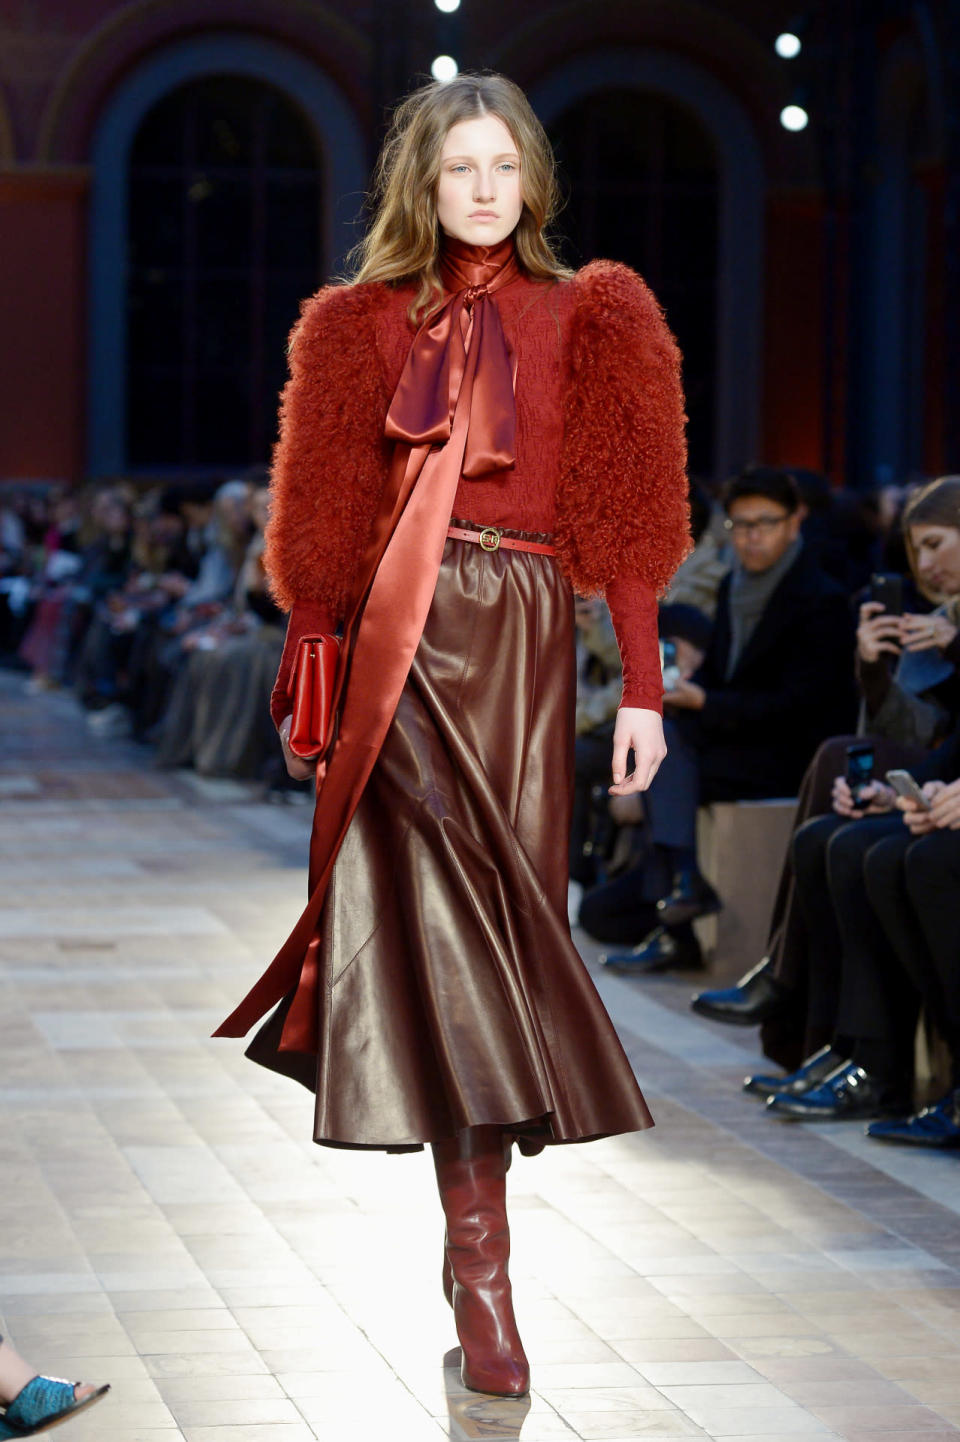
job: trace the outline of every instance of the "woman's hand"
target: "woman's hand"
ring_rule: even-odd
[[[874,664],[884,652],[899,656],[901,647],[901,623],[903,618],[888,614],[880,602],[868,601],[861,605],[859,612],[859,623],[857,631],[857,646],[860,657],[867,664]]]
[[[913,835],[917,837],[928,834],[938,828],[934,810],[937,799],[949,789],[943,781],[933,781],[924,784],[922,790],[924,795],[932,804],[929,810],[924,808],[911,797],[898,797],[896,806],[903,813],[905,823]],[[952,783],[956,788],[959,783]]]
[[[859,800],[855,800],[849,784],[844,776],[839,776],[834,781],[832,791],[832,803],[834,811],[841,816],[853,819],[859,819],[866,815],[877,815],[887,813],[895,807],[897,799],[896,794],[891,787],[880,781],[874,781],[863,786],[860,790]]]
[[[626,795],[647,790],[666,754],[662,720],[658,713],[644,708],[622,707],[617,712],[613,741],[612,772],[614,784],[608,789],[610,795]],[[628,752],[633,749],[636,769],[627,777]]]
[[[956,638],[958,630],[943,614],[931,614],[923,615],[905,614],[901,619],[901,639],[906,651],[917,651],[935,647],[944,651]]]
[[[291,778],[297,780],[304,780],[311,779],[316,775],[318,781],[322,780],[325,772],[325,766],[318,774],[318,764],[316,759],[305,759],[297,756],[291,749],[289,743],[289,736],[292,723],[292,716],[287,716],[281,723],[278,730],[287,771]]]
[[[937,829],[945,829],[960,830],[960,780],[947,784],[940,782],[927,783],[922,790],[931,802],[930,818]]]

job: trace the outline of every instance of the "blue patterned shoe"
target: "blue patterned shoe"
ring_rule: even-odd
[[[872,1139],[929,1148],[944,1149],[960,1147],[960,1089],[950,1092],[938,1102],[907,1118],[872,1122],[866,1127],[866,1135]]]
[[[864,1120],[890,1116],[904,1115],[910,1110],[903,1097],[891,1086],[870,1075],[854,1062],[843,1063],[820,1084],[798,1095],[777,1093],[769,1097],[766,1104],[766,1112],[780,1119],[821,1121]]]
[[[763,1074],[756,1074],[746,1078],[743,1084],[743,1091],[762,1097],[769,1097],[776,1094],[800,1095],[821,1083],[838,1068],[845,1064],[846,1058],[827,1045],[807,1059],[795,1072],[779,1077]]]
[[[24,1386],[13,1401],[7,1406],[0,1420],[0,1437],[11,1439],[31,1436],[51,1428],[100,1400],[109,1390],[109,1385],[101,1386],[78,1400],[76,1393],[82,1383],[73,1384],[61,1379],[37,1376]]]

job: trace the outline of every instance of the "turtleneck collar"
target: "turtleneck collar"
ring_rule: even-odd
[[[440,274],[447,294],[453,294],[467,288],[489,285],[513,262],[516,270],[514,233],[512,233],[494,246],[473,245],[446,234],[441,235]]]

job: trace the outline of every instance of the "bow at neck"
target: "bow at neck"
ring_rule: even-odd
[[[412,445],[443,444],[450,439],[457,407],[465,407],[467,430],[462,475],[472,479],[512,467],[515,459],[514,361],[505,337],[494,295],[519,275],[512,235],[495,246],[473,246],[445,236],[440,268],[446,299],[417,331],[388,413],[385,430],[386,437]]]

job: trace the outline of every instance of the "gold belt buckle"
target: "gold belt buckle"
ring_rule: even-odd
[[[492,552],[498,550],[501,542],[501,533],[498,529],[490,527],[481,531],[479,538],[479,545],[486,551]]]

